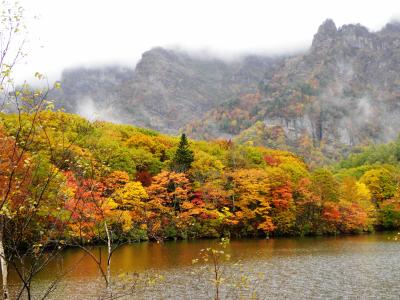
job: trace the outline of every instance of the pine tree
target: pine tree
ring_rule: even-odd
[[[193,151],[189,149],[189,144],[187,138],[185,134],[182,134],[178,148],[176,151],[172,162],[171,169],[176,172],[186,172],[191,166],[194,160],[194,156]]]

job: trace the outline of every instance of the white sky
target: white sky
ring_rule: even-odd
[[[390,20],[400,16],[400,0],[363,1],[359,0],[248,0],[244,1],[226,0],[101,0],[19,0],[29,15],[39,15],[39,20],[28,21],[30,36],[27,63],[18,69],[18,78],[39,71],[56,80],[63,68],[80,65],[90,66],[100,64],[121,63],[134,67],[143,52],[155,46],[172,47],[179,47],[190,50],[203,51],[228,57],[247,52],[259,52],[275,53],[283,51],[295,51],[309,46],[318,27],[325,19],[332,18],[338,26],[349,23],[360,23],[373,30],[378,30]]]

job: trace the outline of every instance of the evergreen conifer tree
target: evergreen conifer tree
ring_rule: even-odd
[[[175,153],[172,163],[172,170],[176,172],[186,172],[191,166],[194,160],[194,155],[192,150],[190,150],[188,141],[186,135],[183,133],[181,136],[180,142],[178,148]]]

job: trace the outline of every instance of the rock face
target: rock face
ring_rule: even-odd
[[[55,98],[57,106],[66,110],[66,111],[80,114],[90,119],[99,118],[106,120],[114,121],[119,119],[118,110],[113,108],[118,106],[122,98],[123,88],[125,83],[131,81],[134,75],[134,70],[123,67],[106,67],[102,68],[82,68],[66,70],[62,73],[61,84],[61,89],[54,92],[49,97]]]
[[[134,79],[129,84],[131,95],[126,95],[126,103],[127,107],[137,110],[143,115],[142,124],[159,130],[176,132],[181,127],[195,118],[203,116],[205,112],[236,95],[256,91],[260,81],[273,63],[273,59],[258,57],[248,57],[236,62],[228,63],[215,59],[205,59],[193,58],[186,54],[160,48],[156,48],[143,54],[141,61],[136,66]]]
[[[61,77],[62,91],[55,96],[60,104],[68,110],[88,116],[88,112],[103,118],[152,128],[169,133],[177,133],[179,128],[194,119],[201,118],[207,111],[231,98],[256,91],[260,82],[267,73],[274,68],[281,59],[258,56],[248,56],[233,62],[228,62],[211,58],[196,58],[185,53],[161,48],[154,48],[144,54],[134,70],[116,67],[93,69],[85,69],[81,68],[65,71]]]
[[[264,117],[267,122],[270,117],[283,119],[287,122],[299,120],[298,124],[304,124],[304,119],[310,120],[308,127],[301,126],[297,128],[299,132],[305,130],[312,135],[314,141],[339,141],[346,144],[354,145],[369,139],[375,141],[385,141],[396,137],[400,128],[400,24],[389,24],[379,32],[370,32],[364,27],[360,25],[345,25],[337,29],[332,20],[327,20],[320,27],[314,38],[310,51],[303,55],[287,59],[284,65],[265,86],[265,103],[270,108],[278,106],[282,109],[269,109]]]

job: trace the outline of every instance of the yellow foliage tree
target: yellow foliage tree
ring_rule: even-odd
[[[376,220],[376,209],[371,200],[371,194],[365,183],[357,182],[355,178],[351,177],[346,177],[343,181],[340,188],[340,199],[339,203],[342,217],[342,226],[344,227],[344,231],[366,231],[371,229]]]
[[[269,184],[268,175],[264,170],[254,169],[250,169],[246,170],[239,170],[230,174],[232,178],[233,187],[234,207],[236,211],[235,213],[239,221],[243,223],[244,226],[250,226],[254,229],[261,230],[266,233],[272,232],[275,228],[269,214],[271,206],[270,205],[270,199],[268,198]]]
[[[116,203],[116,207],[117,211],[114,213],[114,217],[119,220],[115,220],[122,224],[123,231],[128,231],[133,227],[133,223],[138,224],[143,224],[145,216],[145,204],[144,200],[148,198],[147,193],[140,182],[127,182],[122,188],[118,189],[112,194],[111,199]]]

